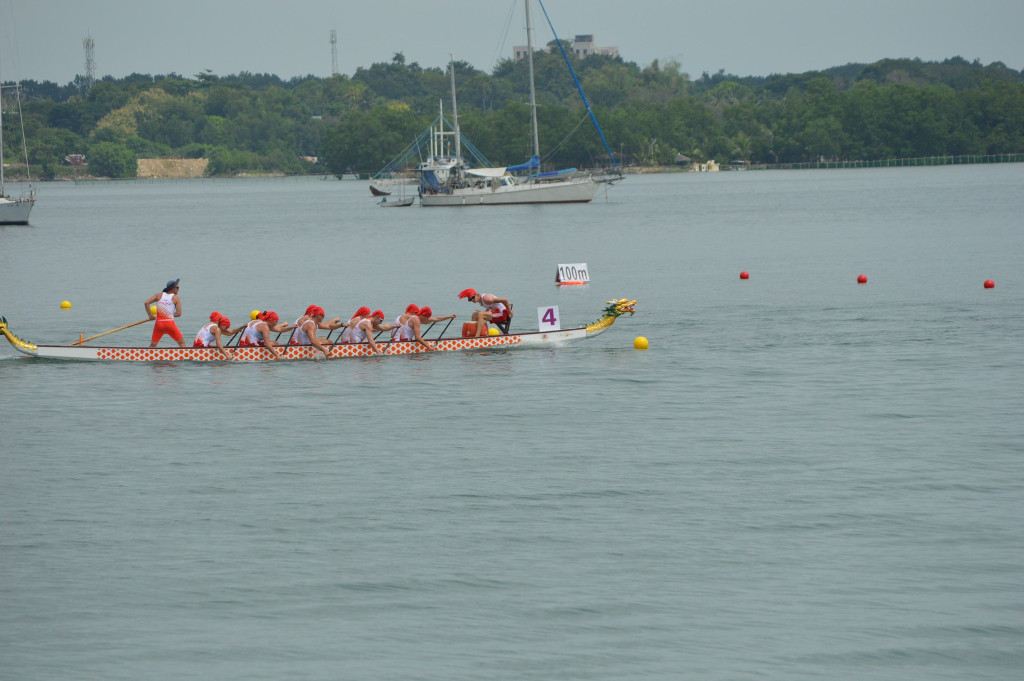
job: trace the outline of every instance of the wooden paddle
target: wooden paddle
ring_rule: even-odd
[[[147,318],[143,320],[120,327],[86,338],[71,343],[71,345],[80,345],[87,341],[107,335],[118,331],[136,326],[153,320]]]
[[[454,320],[455,317],[451,317],[453,318],[449,319],[448,323],[441,332],[438,338],[439,341],[444,335],[447,331],[449,327]]]
[[[334,330],[340,330],[339,336],[339,340],[344,331],[349,327],[345,326],[348,322],[345,322],[341,322],[342,325],[338,329],[334,329],[330,330],[326,337],[326,341],[330,341]]]
[[[450,325],[454,319],[454,317],[448,319],[448,323],[441,332],[441,333],[436,340],[439,340],[447,330]],[[422,332],[421,335],[425,340],[429,332],[437,322],[432,322],[425,332]]]

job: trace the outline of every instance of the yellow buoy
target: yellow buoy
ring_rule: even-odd
[[[62,309],[71,309],[72,305],[69,301],[66,300],[61,302],[60,307]]]
[[[648,342],[647,338],[640,336],[635,339],[633,344],[635,349],[642,350],[646,350],[648,347]]]
[[[253,320],[257,319],[258,316],[260,312],[259,310],[253,310],[250,314],[250,319]]]
[[[489,328],[488,334],[491,336],[496,336],[500,334],[500,331],[496,328],[493,327]]]
[[[149,309],[151,315],[155,316],[157,312],[157,308],[155,305],[151,305]]]

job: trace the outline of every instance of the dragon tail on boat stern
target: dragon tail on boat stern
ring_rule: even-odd
[[[7,338],[7,339],[14,348],[28,355],[35,355],[37,350],[37,346],[20,338],[9,331],[6,318],[0,316],[0,333]]]

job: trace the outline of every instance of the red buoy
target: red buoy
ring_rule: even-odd
[[[745,280],[749,279],[749,273],[746,271],[742,271],[739,276],[741,280]]]
[[[989,279],[991,280],[986,280],[984,283],[984,288],[989,289],[994,288],[995,284],[993,280]]]
[[[863,274],[860,274],[857,278],[857,283],[860,284],[866,284],[867,282],[867,276]]]

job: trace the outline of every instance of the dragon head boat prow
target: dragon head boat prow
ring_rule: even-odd
[[[10,344],[23,353],[32,355],[36,354],[37,346],[33,344],[23,340],[9,331],[6,318],[0,316],[0,334],[6,337]]]
[[[631,315],[635,314],[636,300],[623,299],[605,301],[607,306],[603,312],[603,316],[597,321],[586,326],[588,335],[600,332],[610,327],[619,316],[627,313]]]

